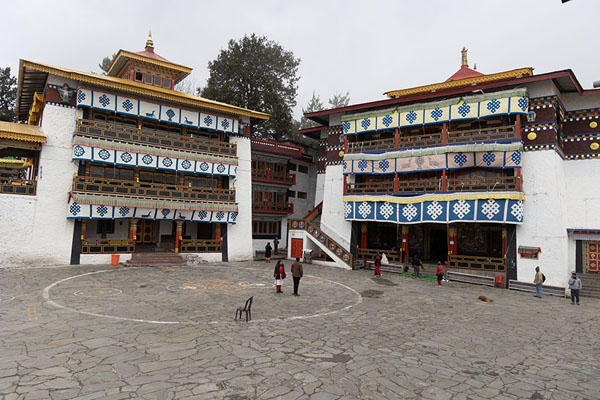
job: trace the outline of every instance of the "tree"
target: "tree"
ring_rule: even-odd
[[[116,54],[114,54],[110,57],[104,57],[101,63],[99,64],[98,65],[103,72],[104,76],[108,71],[109,67],[111,66],[112,62],[116,56]]]
[[[304,114],[323,110],[325,108],[319,96],[313,91],[312,96],[306,108],[302,108],[302,113]],[[300,129],[304,129],[314,127],[320,125],[315,122],[306,118],[307,117],[301,116]]]
[[[253,136],[277,140],[286,137],[293,128],[292,110],[296,103],[299,59],[294,57],[293,53],[284,49],[281,45],[264,37],[259,37],[253,34],[236,41],[230,39],[227,49],[221,50],[216,59],[208,63],[208,67],[210,75],[204,88],[198,91],[201,96],[237,106],[267,113],[271,116],[270,120],[253,126],[252,131]]]
[[[16,77],[12,76],[10,66],[5,68],[0,68],[0,121],[16,122],[16,109],[15,111],[17,92],[17,81]]]
[[[328,100],[328,102],[331,106],[331,108],[339,108],[348,106],[350,100],[350,96],[349,92],[344,93],[346,94],[336,93]]]

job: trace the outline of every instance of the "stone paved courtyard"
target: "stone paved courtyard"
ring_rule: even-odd
[[[134,398],[157,399],[350,399],[415,398],[438,399],[600,399],[600,321],[600,301],[583,298],[582,306],[573,306],[566,300],[549,296],[539,301],[530,294],[451,283],[439,288],[435,282],[385,274],[382,280],[374,282],[369,271],[348,271],[306,264],[299,297],[291,296],[291,275],[285,281],[283,294],[275,294],[272,278],[273,263],[250,262],[180,267],[115,269],[107,266],[13,269],[0,269],[0,394],[5,399],[115,399]],[[253,322],[234,322],[235,308],[254,295]],[[480,294],[494,298],[494,303],[483,303],[477,299]]]

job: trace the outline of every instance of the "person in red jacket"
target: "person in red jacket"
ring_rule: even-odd
[[[274,276],[276,284],[276,293],[282,293],[281,287],[282,289],[283,280],[286,276],[284,265],[281,261],[278,261],[275,267],[274,272]]]
[[[374,263],[374,276],[376,277],[380,277],[381,275],[380,266],[381,268],[381,258],[378,254],[375,258]]]
[[[441,261],[438,261],[438,263],[436,271],[438,285],[442,286],[441,285],[441,283],[444,276],[444,267]]]

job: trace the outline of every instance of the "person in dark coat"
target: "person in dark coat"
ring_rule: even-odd
[[[265,255],[266,263],[270,263],[271,262],[271,258],[272,248],[270,244],[270,242],[268,242],[265,247]]]
[[[414,274],[415,277],[419,277],[420,273],[420,269],[422,265],[422,263],[418,256],[418,255],[415,254],[413,258],[412,263]]]
[[[274,271],[274,275],[276,287],[276,293],[282,293],[282,289],[283,279],[285,279],[286,275],[283,262],[279,261],[278,261],[275,267]]]
[[[293,277],[294,285],[294,293],[293,293],[295,296],[299,296],[298,291],[298,287],[301,279],[303,275],[303,268],[299,258],[296,258],[296,261],[292,264],[291,269]]]
[[[375,258],[374,263],[374,276],[376,277],[380,277],[381,275],[381,269],[380,271],[381,263],[381,258],[378,254]]]

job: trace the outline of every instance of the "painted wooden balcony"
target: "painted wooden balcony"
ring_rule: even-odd
[[[450,192],[482,192],[505,191],[518,191],[517,177],[480,177],[458,178],[447,178],[446,190],[444,190],[443,177],[438,178],[416,179],[404,180],[399,178],[396,184],[393,179],[385,181],[354,183],[346,183],[346,195],[369,194],[400,194]]]
[[[99,178],[80,176],[74,176],[73,183],[73,192],[108,194],[112,194],[124,196],[143,196],[151,198],[155,198],[197,201],[202,201],[235,202],[235,189],[202,188],[165,184],[150,183],[124,180]]]
[[[26,195],[35,196],[37,187],[37,180],[16,179],[8,178],[0,178],[0,194],[7,194]]]
[[[222,239],[182,239],[180,242],[180,253],[220,253],[222,246]]]
[[[256,202],[256,201],[252,203],[252,212],[263,213],[287,214],[291,214],[294,212],[294,208],[293,203],[277,202],[262,201]]]
[[[402,150],[440,146],[443,144],[443,134],[439,133],[413,136],[402,135],[402,132],[398,138],[398,143],[396,146],[396,138],[390,138],[378,140],[351,142],[348,143],[348,153],[360,153]],[[452,145],[513,140],[517,139],[516,130],[514,125],[467,130],[461,130],[451,131],[447,133],[447,144]]]
[[[281,184],[294,185],[296,182],[296,174],[284,174],[273,171],[269,169],[252,169],[252,179],[256,181],[275,183]]]
[[[86,238],[82,240],[81,253],[84,254],[103,254],[126,253],[131,253],[135,252],[135,242],[133,239],[123,238],[101,239],[100,238],[92,239]]]
[[[108,123],[101,121],[95,121],[80,119],[77,121],[75,134],[88,136],[98,138],[163,147],[175,149],[235,157],[237,153],[237,145],[233,143],[211,140],[191,134],[179,135],[164,131],[145,128],[138,128],[134,126],[118,123]]]

